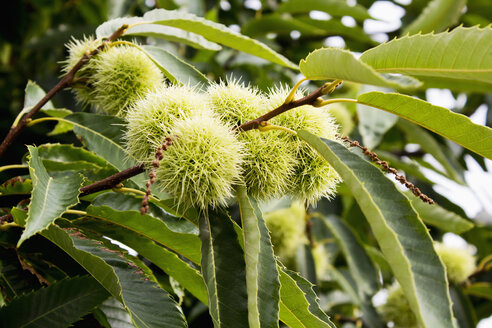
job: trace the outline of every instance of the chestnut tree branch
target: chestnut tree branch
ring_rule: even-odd
[[[62,79],[24,116],[17,125],[11,127],[8,133],[0,145],[0,157],[2,156],[13,141],[36,113],[57,93],[61,90],[71,85],[77,71],[89,61],[91,57],[95,55],[109,43],[116,39],[124,34],[128,27],[129,26],[125,24],[118,29],[98,47],[89,53],[86,53]]]

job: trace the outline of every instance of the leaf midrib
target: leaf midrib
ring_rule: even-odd
[[[87,296],[97,292],[97,290],[95,290],[90,293],[85,294],[73,299],[67,303],[68,302],[65,302],[56,307],[49,311],[45,312],[41,315],[28,322],[21,326],[21,327],[25,327],[34,322],[44,317],[54,311],[60,308],[70,304],[74,302],[74,301],[78,301],[81,298],[87,297]]]

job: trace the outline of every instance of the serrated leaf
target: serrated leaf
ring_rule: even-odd
[[[380,110],[359,104],[357,104],[356,109],[359,123],[358,126],[358,130],[362,137],[362,141],[365,146],[369,148],[374,148],[380,144],[383,139],[385,133],[395,125],[399,118],[394,114],[382,112]]]
[[[194,33],[203,37],[209,41],[218,43],[270,61],[293,69],[298,69],[296,65],[264,44],[234,31],[222,24],[214,22],[187,12],[173,10],[155,9],[144,14],[143,18],[137,17],[122,18],[111,20],[100,25],[96,30],[97,37],[106,37],[110,35],[117,29],[124,24],[152,24],[168,26]]]
[[[301,60],[299,67],[301,72],[307,79],[314,80],[328,80],[337,79],[365,84],[387,87],[410,89],[419,87],[421,83],[412,77],[381,74],[375,71],[372,67],[357,59],[349,51],[336,48],[321,48],[310,53],[305,59]]]
[[[413,207],[420,217],[426,224],[434,226],[444,231],[452,232],[458,234],[460,234],[472,229],[474,225],[471,221],[467,220],[459,215],[436,204],[431,205],[423,202],[418,198],[417,198],[409,191],[405,192]]]
[[[162,72],[168,79],[174,83],[189,85],[208,84],[210,80],[193,66],[167,51],[165,49],[153,46],[142,46],[141,48],[154,63],[160,68]]]
[[[104,194],[97,197],[95,201],[86,210],[88,214],[94,216],[112,224],[120,226],[142,235],[164,246],[197,264],[200,264],[200,241],[197,235],[186,226],[178,226],[173,230],[173,222],[179,219],[169,214],[162,214],[165,220],[162,220],[150,215],[146,215],[142,216],[138,210],[130,209],[126,202],[135,202],[131,198],[121,194]],[[140,205],[138,199],[136,204]]]
[[[415,143],[420,145],[422,149],[433,156],[443,167],[447,176],[458,183],[464,184],[464,176],[459,174],[456,169],[457,163],[452,162],[450,158],[444,152],[441,145],[434,139],[430,133],[419,127],[405,120],[400,120],[397,125],[405,134],[409,143]]]
[[[78,174],[56,179],[49,176],[39,156],[37,147],[27,146],[31,157],[29,161],[29,169],[33,187],[31,201],[29,205],[28,215],[25,229],[20,238],[18,244],[17,248],[27,239],[39,232],[45,229],[68,209],[79,202],[78,198],[82,184],[83,178]]]
[[[253,198],[248,195],[245,186],[237,186],[237,196],[241,217],[243,229],[244,247],[244,255],[246,267],[246,281],[248,297],[248,305],[249,327],[278,327],[279,315],[280,282],[279,281],[277,267],[268,230],[257,203]]]
[[[335,168],[351,191],[363,212],[382,251],[404,291],[412,309],[422,326],[428,328],[453,327],[450,297],[444,268],[434,249],[432,240],[426,228],[412,207],[409,201],[380,170],[356,154],[351,152],[338,142],[319,138],[306,131],[299,131],[298,135],[315,149]]]
[[[100,243],[85,237],[79,232],[75,230],[64,230],[53,225],[41,234],[59,247],[69,255],[90,273],[110,294],[121,302],[131,317],[136,327],[187,327],[182,311],[165,291],[161,290],[153,281],[145,279],[142,273],[136,272],[136,266],[117,252],[107,249]]]
[[[155,9],[146,13],[142,18],[149,23],[170,26],[198,34],[204,37],[210,41],[218,43],[270,61],[293,69],[298,69],[296,65],[283,56],[277,53],[264,44],[234,31],[224,25],[210,21],[192,14],[179,11],[170,11],[162,9]]]
[[[320,308],[317,296],[312,289],[313,285],[294,272],[289,271],[292,276],[283,271],[288,270],[277,260],[277,271],[279,272],[280,290],[280,296],[279,319],[291,328],[336,328],[327,316]],[[240,246],[244,249],[244,241],[242,229],[234,221],[229,220],[232,224]]]
[[[43,162],[43,164],[48,172],[59,173],[65,171],[79,171],[91,180],[100,180],[117,172],[117,169],[102,158],[83,148],[67,144],[44,144],[38,147],[39,155]]]
[[[2,319],[2,326],[7,327],[40,327],[65,328],[98,305],[110,295],[94,278],[87,276],[67,279],[59,281],[45,288],[39,289],[32,293],[24,295],[13,300],[5,306],[0,308],[0,316]]]
[[[80,137],[89,150],[102,157],[112,165],[121,171],[127,168],[139,164],[136,160],[127,154],[123,145],[123,135],[126,122],[119,118],[112,116],[101,115],[85,113],[74,113],[62,119],[68,121],[74,125],[73,129],[75,134]],[[145,186],[145,178],[142,174],[129,179],[140,186]]]
[[[233,225],[227,214],[222,211],[218,212],[209,210],[209,213],[201,215],[199,223],[200,233],[200,237],[202,244],[202,255],[201,260],[202,274],[208,290],[209,310],[215,328],[242,327],[248,328],[248,297],[246,283],[245,264],[243,252],[237,239],[235,230]]]
[[[458,22],[459,17],[460,17],[467,2],[467,0],[432,0],[427,5],[413,22],[402,31],[402,35],[419,33],[440,32],[451,26]]]
[[[347,1],[341,0],[289,0],[281,3],[276,12],[303,13],[308,13],[313,10],[325,12],[333,16],[350,16],[357,20],[362,20],[371,18],[366,8],[357,4],[352,6],[347,3]]]
[[[104,235],[112,239],[117,240],[136,251],[140,255],[149,260],[166,273],[177,281],[197,298],[205,304],[208,303],[206,288],[201,274],[189,264],[184,261],[177,255],[166,248],[154,242],[155,241],[138,232],[103,220],[95,219],[86,220],[80,219],[72,222],[77,227]],[[197,244],[197,249],[201,246]]]
[[[455,285],[451,285],[450,288],[451,298],[453,302],[453,311],[457,320],[459,328],[477,328],[477,320],[474,307],[469,298],[463,291],[462,288]]]
[[[30,80],[29,80],[26,86],[25,91],[25,98],[24,107],[21,113],[28,113],[46,94],[44,90],[36,83]],[[48,101],[41,109],[40,111],[49,116],[62,118],[72,113],[73,112],[69,110],[64,108],[55,108],[51,101]],[[71,130],[71,125],[63,122],[58,122],[55,128],[47,135],[54,135],[63,133],[67,132]]]
[[[0,195],[7,195],[26,194],[30,194],[32,190],[32,181],[29,179],[24,179],[20,177],[17,177],[10,179],[0,185]]]
[[[362,319],[369,327],[374,328],[384,327],[385,325],[379,316],[376,310],[373,306],[370,298],[360,297],[360,291],[358,291],[358,287],[354,279],[351,275],[349,271],[344,268],[338,270],[334,267],[330,265],[328,268],[330,275],[340,286],[351,299],[351,301],[359,306],[362,313]]]
[[[370,258],[366,252],[360,241],[347,224],[333,216],[325,216],[324,221],[333,234],[339,245],[346,259],[351,275],[355,281],[359,294],[359,298],[363,300],[368,300],[379,290],[379,279],[378,274]]]
[[[357,100],[360,103],[381,109],[385,111],[390,112],[424,127],[444,137],[449,139],[478,154],[487,158],[492,159],[492,129],[486,126],[482,126],[474,123],[467,117],[463,115],[455,113],[446,108],[433,105],[422,100],[401,94],[393,93],[369,92],[359,96]]]
[[[437,34],[431,34],[407,36],[384,43],[363,53],[359,60],[369,65],[379,73],[396,73],[410,75],[424,82],[424,87],[428,88],[433,87],[475,92],[490,92],[492,85],[492,53],[489,48],[492,41],[492,25],[484,28],[474,27],[470,28],[460,27],[454,29],[450,32],[445,32]]]
[[[122,304],[113,297],[110,297],[99,306],[99,309],[103,312],[108,323],[110,327],[119,328],[132,328],[136,327],[132,324],[131,319]]]
[[[291,328],[335,328],[336,326],[332,323],[327,315],[323,312],[319,306],[317,297],[312,288],[313,285],[296,273],[281,266],[279,269],[279,277],[281,285],[280,293],[281,297],[280,310],[280,317],[281,321]]]
[[[125,36],[142,36],[159,38],[175,42],[183,43],[195,48],[216,51],[220,50],[223,48],[216,43],[209,41],[197,34],[184,31],[180,29],[166,26],[144,24],[146,25],[137,25],[132,27],[125,32]]]

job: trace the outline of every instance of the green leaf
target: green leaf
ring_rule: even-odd
[[[352,152],[337,142],[319,138],[306,131],[299,131],[298,135],[315,149],[335,168],[351,191],[367,219],[384,255],[391,267],[396,278],[404,290],[413,311],[416,315],[423,327],[435,328],[453,327],[450,298],[444,268],[434,249],[432,240],[426,228],[413,209],[409,201],[381,171],[370,163]]]
[[[142,216],[139,211],[133,209],[132,203],[140,207],[140,200],[122,194],[106,193],[97,197],[92,204],[86,210],[89,215],[93,216],[105,221],[132,231],[152,240],[162,245],[197,264],[200,264],[200,241],[195,231],[190,228],[187,221],[181,220],[166,213],[161,213],[162,220],[148,214]]]
[[[343,253],[346,259],[351,275],[355,281],[359,295],[362,300],[369,300],[378,290],[380,285],[378,274],[370,258],[366,252],[360,241],[347,224],[333,216],[325,216],[324,221],[331,231],[340,246]]]
[[[318,297],[312,289],[313,285],[296,273],[281,266],[279,269],[279,277],[281,286],[280,291],[281,298],[280,309],[280,320],[286,324],[289,328],[335,328],[336,326],[332,323],[327,315],[320,308],[318,302]]]
[[[363,29],[357,26],[351,27],[344,25],[341,21],[333,19],[326,20],[313,19],[309,17],[300,16],[302,17],[296,17],[297,20],[303,23],[308,24],[317,28],[324,30],[326,35],[342,36],[346,36],[352,38],[352,39],[361,41],[374,46],[378,44],[377,42],[373,40],[365,33]]]
[[[22,296],[13,300],[5,306],[0,308],[0,315],[3,327],[50,327],[54,328],[58,327],[63,328],[69,326],[98,305],[109,296],[108,292],[95,280],[89,276],[84,276],[61,280],[45,288],[38,289],[34,292]]]
[[[459,328],[477,328],[477,320],[474,308],[468,296],[463,292],[462,288],[455,285],[451,285],[450,288],[451,297],[453,304],[453,311],[458,322]]]
[[[20,177],[17,177],[10,179],[0,185],[0,195],[7,195],[26,194],[30,194],[32,190],[32,181],[29,179],[24,179]]]
[[[181,59],[162,48],[151,46],[142,46],[141,48],[149,57],[161,70],[163,73],[170,81],[175,83],[195,85],[202,83],[203,84],[208,84],[210,80],[193,66],[187,63]]]
[[[287,34],[294,30],[299,31],[303,36],[322,35],[326,35],[325,31],[314,26],[302,22],[293,17],[286,17],[276,14],[269,14],[250,20],[247,24],[242,27],[241,32],[252,37],[256,37],[268,34],[268,33]]]
[[[145,24],[146,25],[137,25],[130,28],[125,32],[125,36],[142,36],[159,38],[171,41],[185,44],[198,49],[204,49],[214,51],[222,50],[221,46],[213,42],[208,41],[200,35],[193,33],[184,31],[177,28],[169,27],[165,26]]]
[[[394,76],[377,73],[372,67],[357,59],[348,51],[336,48],[321,48],[310,53],[305,59],[301,60],[299,67],[301,72],[307,79],[314,80],[328,80],[337,79],[365,84],[369,84],[386,87],[399,88],[403,88],[407,89],[420,87],[421,83],[417,80],[411,77],[405,76]]]
[[[74,125],[73,129],[76,135],[80,137],[88,149],[103,158],[112,165],[121,171],[127,168],[139,164],[136,160],[126,153],[123,143],[123,135],[126,122],[122,119],[112,116],[101,115],[85,113],[75,113],[68,116],[64,119],[70,122]],[[145,186],[145,178],[142,174],[129,178],[139,186]]]
[[[384,113],[377,109],[362,105],[357,104],[356,109],[359,123],[358,126],[362,139],[364,145],[369,148],[374,148],[380,144],[383,139],[385,133],[395,125],[398,120],[397,116],[390,113]]]
[[[405,192],[413,207],[420,217],[425,223],[436,227],[442,230],[459,234],[463,233],[473,228],[474,224],[470,221],[451,211],[449,211],[442,207],[436,204],[431,205],[423,202],[409,191]]]
[[[247,292],[244,255],[240,245],[233,225],[227,214],[222,212],[209,211],[209,213],[205,214],[200,217],[200,238],[202,242],[202,257],[201,261],[202,273],[208,290],[209,306],[209,311],[213,321],[215,328],[242,327],[249,327],[248,322],[248,296]]]
[[[24,107],[22,113],[26,114],[46,95],[45,91],[36,83],[30,80],[29,80],[26,86],[25,91],[25,98]],[[72,113],[70,110],[63,108],[56,108],[50,100],[41,108],[41,112],[49,116],[62,118]],[[58,122],[55,128],[47,135],[54,135],[64,133],[69,131],[73,128],[71,125],[63,122]]]
[[[278,327],[279,315],[280,282],[279,281],[277,267],[268,230],[257,203],[255,199],[248,195],[245,186],[237,186],[237,197],[239,205],[243,229],[244,247],[244,255],[246,267],[246,280],[248,299],[249,327]]]
[[[45,229],[68,209],[79,202],[78,196],[82,185],[83,179],[80,175],[76,174],[69,176],[55,179],[49,176],[38,154],[38,148],[31,146],[27,146],[31,157],[29,161],[29,169],[33,187],[31,201],[29,205],[28,216],[26,222],[26,227],[19,240],[17,248],[27,239],[39,232]]]
[[[210,41],[218,43],[270,61],[293,69],[298,69],[296,65],[283,56],[277,53],[264,44],[234,31],[224,25],[210,21],[192,14],[180,11],[170,11],[162,9],[156,9],[146,13],[143,17],[144,21],[154,24],[165,25],[174,27],[201,35]]]
[[[467,0],[431,0],[416,19],[402,31],[401,35],[421,33],[438,32],[444,31],[447,28],[452,26],[459,21],[458,20],[462,13],[465,6],[466,6]]]
[[[80,219],[72,222],[77,227],[104,235],[112,239],[117,240],[136,251],[140,255],[148,259],[167,274],[175,279],[185,288],[189,291],[204,304],[208,303],[206,288],[202,277],[200,273],[188,263],[184,261],[177,255],[166,248],[156,243],[152,239],[145,236],[138,231],[128,229],[123,226],[116,225],[113,223],[97,219]],[[122,215],[126,215],[124,211]],[[201,246],[197,245],[198,249]]]
[[[281,3],[277,10],[280,13],[286,12],[291,13],[308,13],[313,10],[325,12],[333,16],[350,16],[357,20],[362,20],[371,18],[366,8],[360,5],[351,6],[345,0],[289,0]]]
[[[475,92],[490,92],[492,85],[492,53],[488,47],[492,42],[492,25],[484,28],[474,27],[470,28],[460,27],[454,29],[450,32],[435,34],[417,35],[402,37],[380,45],[365,52],[361,55],[360,60],[369,65],[379,73],[396,73],[410,75],[424,82],[424,88],[433,87]]]
[[[445,154],[441,146],[430,133],[408,121],[400,119],[397,125],[406,135],[408,142],[419,144],[423,150],[432,155],[443,167],[447,176],[458,183],[465,184],[463,175],[460,175],[455,168],[458,164],[453,162],[450,157]]]
[[[444,137],[449,139],[478,154],[487,158],[492,159],[492,129],[488,127],[479,125],[474,123],[467,117],[460,114],[454,113],[448,109],[430,104],[422,100],[401,94],[393,93],[370,92],[358,96],[357,102],[374,107],[397,115],[405,119],[420,125]]]
[[[131,318],[126,311],[122,304],[113,297],[110,297],[98,307],[103,312],[108,323],[110,327],[125,328],[134,328],[135,326],[131,323]]]
[[[464,290],[466,294],[491,300],[492,300],[492,283],[486,282],[478,282],[473,284],[472,284],[464,289]]]
[[[329,268],[329,272],[332,277],[351,299],[353,303],[357,304],[362,312],[362,319],[369,327],[374,328],[384,327],[385,325],[382,321],[377,312],[373,306],[370,298],[360,296],[360,291],[354,279],[348,271],[344,268],[338,270],[334,267],[330,265]]]
[[[152,281],[145,278],[142,273],[136,270],[136,266],[117,252],[107,249],[103,244],[87,238],[75,230],[63,230],[53,225],[41,234],[62,249],[90,273],[110,294],[121,302],[131,317],[136,327],[188,327],[181,310],[168,294],[161,289]]]

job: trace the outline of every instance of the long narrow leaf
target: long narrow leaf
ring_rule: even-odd
[[[32,146],[28,146],[30,155],[29,168],[33,186],[31,201],[29,205],[28,216],[26,222],[26,227],[18,243],[18,247],[27,239],[39,232],[45,229],[65,212],[69,208],[79,202],[78,198],[83,179],[80,175],[76,174],[61,178],[54,178],[49,176],[38,154],[38,149]]]
[[[244,253],[246,268],[246,278],[248,297],[248,304],[249,324],[250,328],[255,327],[278,327],[279,315],[280,282],[279,281],[277,267],[268,230],[255,200],[248,195],[245,187],[237,186],[237,196],[240,209],[243,228],[244,246]]]
[[[89,276],[71,278],[59,281],[45,288],[40,289],[15,299],[0,309],[1,327],[40,327],[65,328],[80,318],[93,309],[107,298],[109,294],[95,279]]]
[[[246,281],[244,255],[240,245],[237,239],[233,224],[226,213],[222,212],[211,212],[200,217],[200,238],[202,242],[202,257],[201,261],[202,273],[208,290],[209,306],[209,311],[214,323],[215,328],[242,327],[249,328],[248,319],[248,299]]]
[[[83,267],[107,290],[124,305],[136,327],[187,327],[182,311],[165,291],[161,290],[155,283],[147,279],[140,273],[136,271],[135,266],[128,260],[119,254],[104,247],[101,243],[88,239],[75,230],[63,230],[53,225],[41,234],[59,247],[69,255]],[[145,295],[144,299],[140,295]]]
[[[324,221],[332,232],[341,248],[347,261],[351,274],[357,285],[357,289],[360,294],[359,297],[364,300],[370,299],[375,294],[379,288],[379,278],[376,270],[370,258],[361,243],[356,236],[345,223],[333,216],[326,216]]]
[[[482,126],[474,123],[467,117],[463,115],[454,113],[448,109],[430,104],[422,100],[396,93],[369,92],[363,94],[358,97],[358,102],[389,112],[393,113],[405,119],[420,125],[444,137],[449,139],[478,154],[487,158],[492,159],[492,129],[486,126]]]
[[[367,219],[386,259],[390,265],[396,278],[404,290],[412,309],[423,326],[427,328],[453,327],[451,304],[444,267],[434,249],[430,235],[418,216],[413,209],[409,201],[379,169],[352,152],[337,142],[319,138],[306,131],[299,131],[299,136],[313,147],[335,168],[351,191]]]

